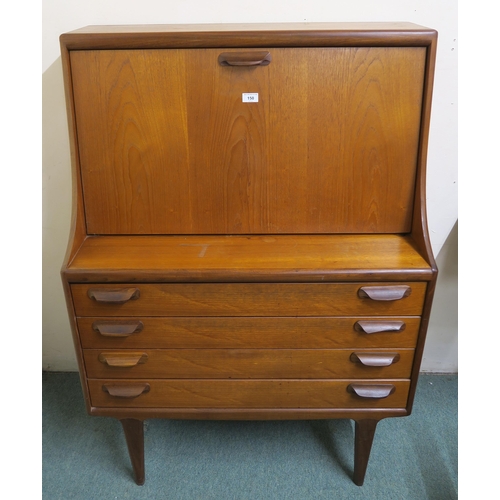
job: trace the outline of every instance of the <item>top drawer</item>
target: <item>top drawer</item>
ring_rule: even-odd
[[[299,283],[259,284],[255,283],[203,284],[77,284],[71,286],[76,315],[81,316],[329,316],[420,315],[425,295],[426,284],[422,282],[410,283],[319,283],[309,284]]]

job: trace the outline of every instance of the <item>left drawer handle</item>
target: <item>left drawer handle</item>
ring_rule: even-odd
[[[357,395],[358,397],[372,399],[381,399],[385,398],[394,393],[396,389],[394,385],[390,384],[367,385],[359,384],[348,384],[347,390],[349,393]]]
[[[107,353],[100,353],[98,357],[99,361],[111,367],[118,367],[127,368],[135,366],[139,364],[144,364],[148,359],[148,354],[141,352],[109,352]]]
[[[107,321],[94,321],[92,325],[93,330],[103,336],[108,337],[127,337],[133,334],[138,333],[142,331],[144,326],[142,321],[136,320],[129,321],[123,321],[119,322]]]
[[[147,383],[141,383],[137,384],[119,385],[109,384],[103,385],[102,388],[104,392],[108,392],[111,396],[115,397],[124,398],[133,398],[137,397],[142,394],[149,392],[151,386]]]
[[[394,353],[362,352],[353,352],[350,357],[350,362],[360,363],[365,366],[376,367],[383,367],[392,365],[400,360],[400,353]]]
[[[105,303],[122,304],[127,302],[131,300],[137,300],[140,296],[140,292],[138,288],[126,288],[122,289],[89,289],[87,294],[89,298],[94,300],[100,303]]]
[[[364,286],[359,289],[358,294],[359,298],[367,298],[376,301],[391,301],[400,300],[407,297],[411,294],[411,287],[407,285],[396,285],[394,286]]]

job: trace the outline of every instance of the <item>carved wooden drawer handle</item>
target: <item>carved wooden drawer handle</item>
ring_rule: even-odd
[[[271,55],[268,51],[252,51],[250,52],[229,52],[221,53],[218,58],[219,64],[225,66],[268,66],[272,60]]]
[[[391,384],[366,385],[360,384],[349,384],[347,388],[348,392],[362,398],[377,399],[382,399],[387,397],[395,392],[395,386]]]
[[[100,303],[105,303],[122,304],[127,302],[131,300],[137,300],[140,296],[140,292],[138,288],[125,288],[121,289],[88,289],[88,297]]]
[[[149,392],[151,386],[147,383],[138,383],[136,384],[121,385],[107,384],[102,386],[103,392],[108,392],[111,396],[115,397],[124,398],[133,398],[137,397],[142,394]]]
[[[401,332],[405,330],[406,326],[405,322],[401,321],[357,321],[354,326],[354,329],[359,332],[370,334],[386,332]]]
[[[350,362],[360,363],[365,366],[376,367],[383,367],[392,365],[400,360],[400,353],[360,352],[353,352],[350,357]]]
[[[361,298],[368,298],[375,301],[391,301],[400,300],[407,297],[411,294],[411,287],[407,285],[395,285],[391,286],[365,286],[360,288],[357,295]]]
[[[144,325],[143,325],[142,321],[134,320],[128,321],[122,321],[118,322],[114,321],[94,321],[92,325],[93,330],[99,333],[103,336],[110,337],[126,337],[138,332],[142,331]]]
[[[146,362],[148,358],[148,354],[141,352],[110,352],[106,353],[100,353],[98,357],[99,361],[111,367],[121,367],[126,368],[135,366],[138,364],[142,364]]]

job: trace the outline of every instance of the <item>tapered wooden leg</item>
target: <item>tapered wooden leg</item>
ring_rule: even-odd
[[[353,480],[356,485],[361,486],[363,485],[364,480],[369,458],[373,440],[378,420],[370,419],[364,419],[355,422],[355,436],[354,473]]]
[[[143,421],[135,419],[121,419],[120,421],[123,428],[132,465],[135,478],[135,482],[139,485],[143,485],[145,481],[144,450],[144,434]]]

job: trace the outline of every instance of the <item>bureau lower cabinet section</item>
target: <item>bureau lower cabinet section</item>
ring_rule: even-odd
[[[367,348],[357,337],[373,335],[399,335],[406,327],[404,315],[420,317],[426,285],[413,283],[381,286],[366,284],[232,284],[174,285],[142,284],[113,289],[106,285],[71,285],[76,314],[83,319],[92,318],[93,339],[83,351],[92,405],[97,407],[234,408],[351,408],[406,407],[415,346],[415,340],[407,341],[406,347]],[[184,314],[170,317],[194,338],[174,347],[170,344],[169,318],[158,315]],[[141,342],[141,335],[148,330],[148,320],[158,319],[161,325],[156,333],[170,347],[159,349],[155,338]],[[368,293],[394,293],[402,297],[412,289],[416,288],[407,300],[381,301],[357,296],[364,290]],[[337,308],[341,302],[346,313],[356,315],[337,325],[339,318],[325,316]],[[115,350],[99,348],[98,335],[118,340]],[[321,320],[320,339],[308,335],[309,329]],[[212,332],[210,346],[195,338],[203,335],[203,330]],[[283,340],[277,343],[267,339],[266,328]],[[136,348],[129,348],[126,341],[134,335],[137,339]],[[294,330],[297,337],[293,345],[286,339]],[[265,348],[257,348],[258,341],[267,343]],[[382,315],[367,318],[366,313]],[[119,304],[108,302],[119,298]]]
[[[122,422],[137,483],[145,481],[143,421],[150,418],[220,419],[352,419],[356,422],[354,482],[362,486],[377,422],[384,418],[409,415],[412,407],[437,273],[430,246],[425,215],[425,164],[436,33],[419,25],[390,24],[195,26],[89,27],[61,36],[73,166],[74,196],[73,226],[62,275],[87,410],[92,415],[115,417]]]

